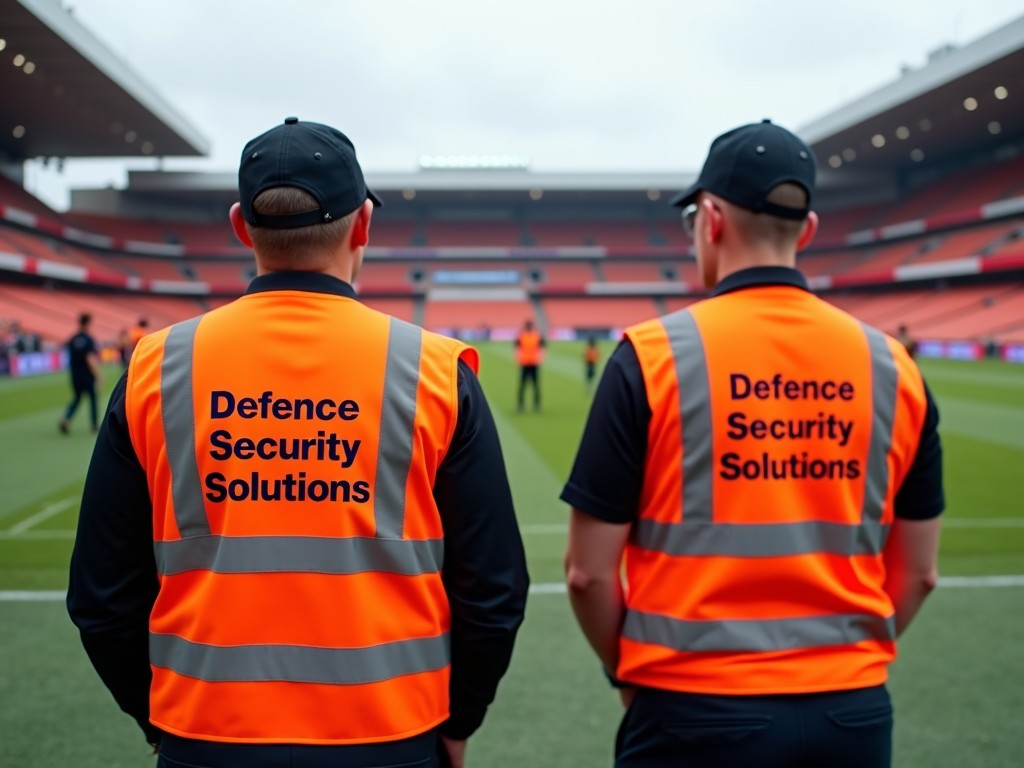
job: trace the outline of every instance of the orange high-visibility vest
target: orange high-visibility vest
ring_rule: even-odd
[[[184,737],[225,742],[339,744],[397,740],[430,730],[448,717],[450,611],[442,582],[443,530],[431,488],[457,422],[457,363],[460,358],[477,369],[475,350],[370,309],[349,298],[298,290],[248,294],[234,303],[143,338],[129,368],[126,403],[131,440],[148,477],[160,588],[150,617],[151,721],[162,729]]]
[[[630,683],[664,689],[711,694],[777,694],[849,689],[882,684],[895,653],[894,608],[884,589],[883,549],[893,517],[893,499],[915,457],[926,412],[926,398],[920,373],[899,343],[800,289],[768,285],[729,293],[627,330],[639,358],[652,415],[639,517],[625,555],[627,613],[621,635],[618,677]]]
[[[517,338],[517,360],[520,365],[538,365],[541,363],[543,354],[542,343],[542,337],[538,330],[524,331],[520,332]]]

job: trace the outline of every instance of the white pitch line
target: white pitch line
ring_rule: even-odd
[[[1006,517],[1004,518],[953,518],[943,519],[942,524],[943,528],[986,529],[1010,529],[1024,527],[1024,517]],[[520,530],[523,535],[542,535],[567,533],[568,528],[567,524],[559,523],[551,524],[525,524],[520,526]]]
[[[8,530],[0,532],[0,540],[14,538],[40,540],[54,540],[74,538],[77,533],[73,530],[44,530],[40,531],[24,530],[27,523],[42,522],[31,517]],[[943,526],[949,528],[974,529],[1008,529],[1024,527],[1024,518],[980,518],[978,519],[952,519],[943,521]],[[551,524],[525,524],[519,527],[522,535],[555,535],[567,533],[569,527],[565,524],[555,523]]]
[[[1024,586],[1024,575],[995,575],[991,576],[959,577],[939,577],[939,587],[967,588],[984,587],[1013,587]]]
[[[20,534],[25,532],[44,521],[75,504],[78,498],[77,496],[73,496],[46,506],[39,512],[29,517],[10,527],[7,531],[8,534]]]
[[[29,518],[8,530],[0,532],[0,540],[9,539],[54,540],[72,539],[77,535],[75,530],[24,530],[42,520]],[[1005,529],[1024,528],[1024,518],[980,518],[976,519],[951,519],[943,522],[943,528],[972,529]],[[555,523],[556,524],[527,524],[520,526],[521,535],[556,535],[568,533],[568,525]],[[48,516],[61,510],[51,510]]]
[[[76,536],[76,531],[72,530],[29,530],[18,533],[14,533],[7,531],[0,531],[0,540],[9,540],[13,539],[24,540],[44,540],[42,541],[54,540],[74,539]]]
[[[943,527],[967,528],[1015,528],[1024,527],[1024,517],[1018,518],[955,518],[945,519],[941,522]]]
[[[0,601],[17,602],[46,602],[63,601],[66,597],[66,592],[53,590],[39,590],[35,591],[23,590],[5,590],[0,592]]]
[[[953,588],[1024,587],[1024,574],[1018,575],[1001,575],[966,577],[941,577],[939,587]],[[48,590],[0,590],[0,602],[48,602],[63,601],[67,595],[64,591]],[[531,595],[561,595],[567,592],[564,582],[535,583],[528,588]]]

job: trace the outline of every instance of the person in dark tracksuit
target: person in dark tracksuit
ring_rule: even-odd
[[[73,397],[58,424],[61,433],[69,434],[71,421],[84,395],[89,399],[91,429],[94,434],[98,427],[97,386],[102,382],[97,344],[90,334],[91,315],[84,313],[79,317],[79,330],[67,343],[70,379],[73,392]]]

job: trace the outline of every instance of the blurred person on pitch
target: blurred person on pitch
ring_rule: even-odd
[[[583,353],[585,384],[588,392],[592,392],[596,376],[596,371],[600,358],[600,354],[596,339],[593,335],[589,335]]]
[[[519,383],[517,393],[517,409],[519,413],[524,412],[526,387],[532,385],[533,395],[533,407],[535,411],[539,411],[541,407],[541,395],[539,377],[539,370],[543,359],[546,342],[540,331],[535,328],[532,319],[527,319],[516,338],[516,355],[520,370]]]
[[[96,434],[98,425],[97,387],[102,384],[102,377],[98,347],[94,338],[90,333],[91,315],[83,312],[79,318],[78,331],[67,343],[69,370],[73,396],[58,424],[59,431],[65,435],[70,433],[70,424],[83,396],[87,397],[89,401],[91,431]]]
[[[906,324],[899,325],[896,337],[899,342],[903,345],[907,352],[912,358],[916,358],[918,347],[918,342],[910,335],[908,327]]]
[[[627,707],[616,744],[616,766],[721,766],[871,768],[891,765],[892,708],[885,684],[897,641],[937,582],[938,518],[944,506],[937,410],[913,361],[900,343],[814,296],[795,264],[796,253],[810,243],[819,221],[811,209],[817,167],[810,148],[789,131],[766,121],[731,130],[714,140],[698,180],[674,200],[695,243],[698,268],[712,296],[675,313],[631,327],[605,368],[563,498],[572,508],[566,567],[570,598],[581,627]]]
[[[149,333],[149,322],[147,318],[141,317],[128,333],[128,355],[129,359],[143,337]]]
[[[245,145],[239,172],[240,201],[229,216],[238,239],[253,248],[258,272],[242,299],[142,338],[116,390],[88,472],[71,569],[68,608],[94,666],[121,706],[159,749],[161,766],[463,766],[467,738],[479,727],[509,662],[529,586],[524,555],[494,422],[476,376],[478,354],[467,346],[363,306],[351,286],[363,262],[376,198],[366,185],[352,143],[334,128],[290,118]]]

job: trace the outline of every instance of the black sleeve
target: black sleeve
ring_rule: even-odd
[[[96,441],[84,488],[76,539],[71,560],[67,604],[70,617],[80,631],[82,643],[96,671],[122,710],[135,719],[151,744],[160,742],[161,731],[149,723],[149,692],[151,677],[148,648],[148,618],[158,591],[156,565],[153,555],[152,512],[146,477],[130,442],[125,406],[126,374],[117,382]]]
[[[434,492],[444,527],[445,552],[443,578],[452,613],[451,642],[450,718],[440,727],[443,734],[454,739],[468,738],[479,726],[509,664],[516,634],[523,620],[528,586],[525,556],[494,421],[475,374],[460,361],[458,382],[459,410],[457,425],[448,451],[438,470]]]
[[[894,504],[894,513],[897,518],[921,520],[934,518],[944,510],[945,505],[942,475],[942,448],[938,431],[939,416],[937,407],[929,390],[925,385],[927,408],[918,449],[913,463],[895,497]]]
[[[635,350],[630,342],[623,340],[609,358],[595,395],[570,477],[560,497],[566,503],[596,518],[612,523],[632,523],[637,517],[644,475],[648,431],[651,415],[641,369]]]

